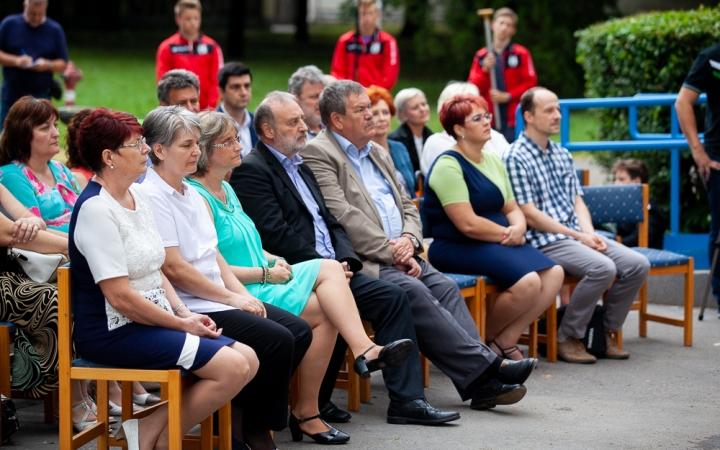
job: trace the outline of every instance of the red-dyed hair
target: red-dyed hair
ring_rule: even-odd
[[[443,105],[439,114],[440,122],[447,133],[457,140],[457,136],[454,130],[454,125],[464,125],[466,119],[472,113],[473,107],[479,107],[488,110],[488,104],[482,97],[470,95],[457,95],[447,100]]]
[[[142,135],[144,130],[135,117],[129,113],[112,110],[102,107],[98,107],[86,118],[82,122],[77,131],[77,143],[80,155],[88,168],[96,173],[105,167],[102,161],[102,153],[106,148],[115,152],[133,133]]]
[[[366,88],[367,94],[371,101],[373,106],[377,104],[380,100],[384,100],[387,104],[391,115],[395,117],[396,109],[392,97],[389,91],[381,87],[375,85],[371,85],[370,87]]]
[[[48,99],[37,99],[31,96],[23,96],[10,109],[4,123],[4,129],[0,137],[0,165],[8,164],[14,160],[27,163],[31,155],[31,143],[33,139],[33,128],[42,124],[52,118],[59,119],[59,112]]]
[[[77,143],[77,132],[83,120],[92,112],[92,108],[85,108],[75,114],[70,120],[67,127],[66,144],[67,166],[72,169],[85,169],[89,170],[81,156]]]

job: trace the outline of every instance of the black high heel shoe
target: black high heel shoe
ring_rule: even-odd
[[[324,445],[330,445],[343,444],[348,442],[350,438],[347,434],[329,425],[321,419],[319,414],[314,416],[302,419],[297,419],[292,412],[289,421],[289,427],[293,441],[297,442],[302,441],[304,435],[306,435],[312,439],[317,443]],[[305,432],[300,428],[300,424],[316,419],[319,419],[330,428],[330,431],[318,433],[311,435]]]
[[[376,359],[371,360],[367,360],[364,355],[378,345],[373,345],[362,354],[356,358],[353,368],[358,375],[363,379],[369,378],[372,372],[386,368],[396,367],[404,363],[411,353],[414,346],[413,342],[409,339],[402,339],[390,343],[384,346]]]

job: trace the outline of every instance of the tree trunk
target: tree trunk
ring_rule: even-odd
[[[308,9],[307,4],[307,0],[295,0],[295,26],[296,24],[295,41],[297,42],[304,43],[309,42],[309,32],[307,20],[307,15]]]
[[[234,58],[244,58],[246,25],[245,21],[246,9],[246,0],[232,0],[230,4],[228,23],[227,42],[225,46],[225,50],[226,56]]]
[[[430,7],[428,0],[406,0],[405,3],[404,25],[399,37],[404,38],[411,38],[427,23]]]

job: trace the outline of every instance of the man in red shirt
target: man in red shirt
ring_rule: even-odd
[[[204,35],[200,31],[201,16],[202,8],[199,0],[179,0],[176,4],[174,9],[176,22],[179,28],[178,32],[161,43],[158,49],[156,59],[156,81],[159,82],[163,75],[170,70],[177,69],[185,69],[192,72],[198,76],[200,83],[200,110],[213,109],[217,106],[219,96],[218,87],[218,72],[224,64],[221,48],[214,40]]]
[[[395,38],[377,27],[377,23],[381,17],[381,13],[375,0],[359,0],[358,11],[358,29],[349,31],[341,36],[337,42],[333,57],[331,69],[331,75],[338,79],[347,79],[356,81],[365,87],[376,85],[391,91],[397,81],[399,70],[399,54]]]
[[[509,143],[515,141],[515,113],[521,97],[524,92],[538,84],[537,77],[529,50],[521,45],[510,42],[516,32],[517,14],[508,7],[499,8],[494,14],[492,23],[493,39],[492,44],[493,52],[488,55],[486,46],[479,50],[473,60],[468,81],[478,86],[481,94],[489,104],[496,103],[500,106],[500,117],[493,120],[500,120],[502,132]],[[490,71],[495,70],[497,82],[497,89],[492,89]]]

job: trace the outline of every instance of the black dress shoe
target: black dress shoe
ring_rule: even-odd
[[[371,373],[386,368],[396,367],[404,363],[411,353],[414,346],[413,342],[409,339],[402,339],[386,344],[379,353],[377,358],[372,360],[366,360],[365,354],[378,345],[373,345],[362,354],[356,358],[353,368],[358,375],[363,379],[369,378]]]
[[[498,405],[509,405],[519,402],[525,395],[527,390],[524,385],[516,384],[504,384],[496,378],[486,383],[475,388],[471,403],[471,408],[478,410],[486,410],[494,407]]]
[[[508,384],[523,384],[528,378],[537,365],[538,360],[534,358],[526,358],[518,361],[506,360],[507,364],[498,368],[499,376],[496,378],[503,383]]]
[[[460,414],[455,411],[445,411],[434,408],[424,399],[418,399],[400,403],[391,402],[388,409],[387,422],[391,424],[408,424],[431,425],[444,423],[456,420],[460,418]]]
[[[300,428],[300,424],[311,420],[318,419],[322,420],[319,414],[314,416],[302,419],[298,419],[291,413],[289,421],[289,427],[293,441],[297,442],[302,441],[304,435],[306,435],[312,439],[317,443],[324,445],[328,445],[343,444],[349,441],[350,437],[345,433],[325,423],[330,429],[330,431],[318,433],[311,435],[305,432]]]
[[[351,420],[352,416],[349,412],[339,409],[336,405],[329,401],[320,411],[320,415],[323,421],[331,423],[346,423]]]

